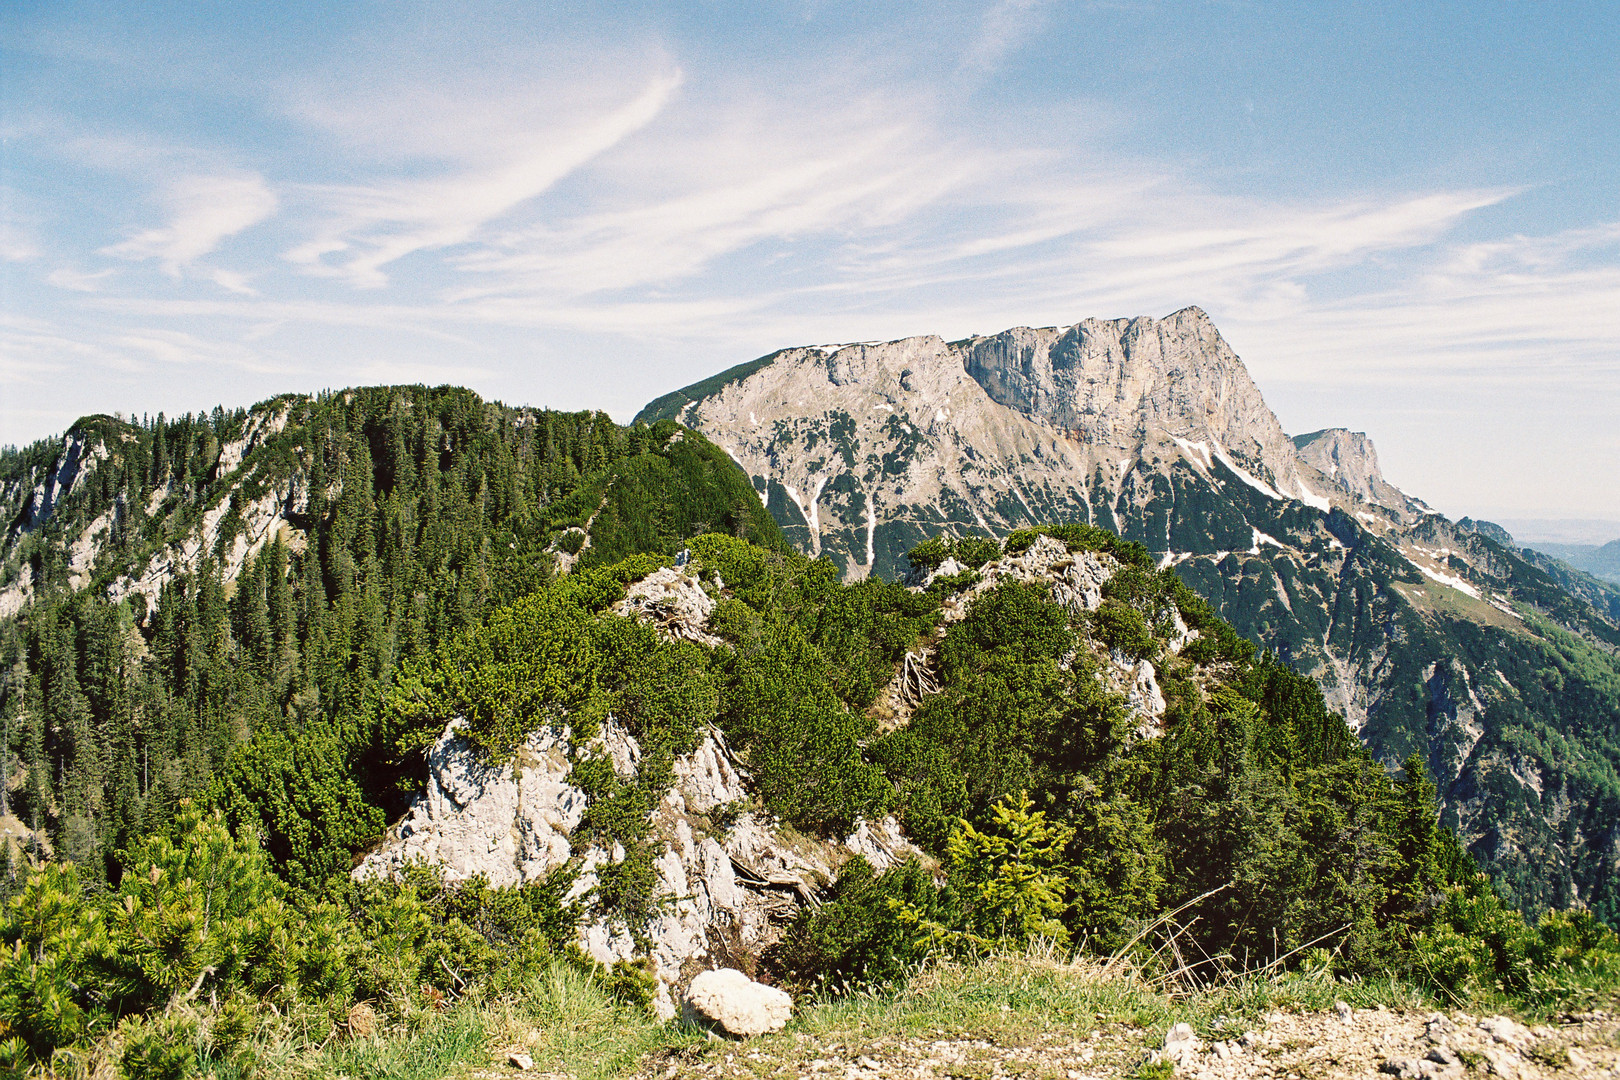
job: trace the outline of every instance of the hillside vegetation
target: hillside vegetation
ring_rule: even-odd
[[[418,784],[419,765],[376,741],[373,710],[401,663],[430,655],[485,614],[548,582],[559,557],[597,566],[642,551],[672,552],[686,536],[713,528],[779,547],[780,534],[724,452],[674,424],[620,428],[603,414],[511,409],[454,388],[384,387],[272,400],[250,410],[130,423],[103,416],[80,421],[62,442],[45,442],[0,458],[0,492],[7,513],[3,585],[27,581],[33,602],[0,626],[0,707],[5,808],[33,832],[32,844],[74,863],[88,882],[117,882],[120,851],[170,822],[181,799],[202,797],[229,762],[233,786],[253,793],[271,855],[289,879],[308,886],[347,869],[349,852],[374,839]],[[256,549],[245,545],[253,509],[270,495],[274,517]],[[151,566],[168,566],[148,592],[118,590]]]
[[[841,580],[831,565],[717,532],[688,538],[689,566],[718,600],[708,626],[725,644],[680,642],[608,610],[632,582],[671,559],[649,552],[542,580],[506,605],[492,600],[465,626],[366,684],[357,707],[265,721],[188,804],[106,855],[15,868],[0,934],[0,1044],[12,1068],[90,1069],[105,1061],[132,1076],[224,1075],[297,1063],[352,1075],[487,1053],[491,1008],[514,1017],[613,997],[627,1020],[574,1019],[575,1031],[619,1025],[591,1069],[621,1068],[670,1037],[639,1017],[649,986],[643,969],[593,966],[573,946],[579,920],[604,913],[637,927],[655,910],[647,820],[673,762],[708,721],[721,728],[750,772],[757,810],[806,835],[840,837],[857,821],[894,812],[927,854],[879,874],[852,858],[818,908],[804,908],[771,949],[736,961],[812,995],[886,992],[932,961],[1027,946],[1112,956],[1148,972],[1174,961],[1180,979],[1224,983],[1265,964],[1327,981],[1395,977],[1427,991],[1555,1009],[1612,993],[1620,945],[1588,912],[1552,912],[1533,927],[1504,905],[1437,820],[1420,761],[1392,777],[1359,746],[1309,682],[1256,651],[1141,549],[1085,525],[988,540],[932,541],[913,554],[927,588]],[[634,732],[645,752],[628,780],[591,753],[576,752],[576,777],[591,799],[576,842],[621,845],[625,854],[588,894],[571,896],[576,865],[519,889],[449,883],[427,866],[386,882],[353,883],[343,872],[387,806],[373,793],[407,779],[415,750],[457,715],[490,758],[509,756],[525,731],[568,721],[582,738],[610,715]],[[1115,569],[1094,612],[1058,602],[1045,582],[990,578],[994,563],[1035,547],[1105,560]],[[1126,658],[1156,664],[1167,701],[1156,731],[1147,733],[1098,674]],[[907,652],[932,651],[937,687],[907,718],[889,715],[883,690]],[[252,670],[233,622],[224,622],[222,670]],[[557,1031],[539,1041],[578,1062]]]

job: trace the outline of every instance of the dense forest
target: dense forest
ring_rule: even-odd
[[[109,881],[114,853],[171,819],[180,799],[201,795],[241,744],[259,739],[239,768],[269,770],[289,754],[327,771],[328,783],[287,785],[286,833],[336,833],[359,845],[402,805],[386,753],[359,769],[369,709],[402,661],[428,654],[487,611],[544,584],[560,551],[589,564],[665,547],[688,534],[713,528],[779,546],[778,530],[723,452],[672,424],[621,428],[603,414],[516,410],[484,402],[464,389],[382,388],[268,402],[254,410],[127,423],[105,416],[80,422],[74,433],[111,451],[38,523],[39,499],[19,507],[5,573],[9,581],[26,571],[37,599],[0,629],[0,712],[5,724],[5,808],[91,881]],[[226,506],[214,543],[194,571],[173,574],[151,605],[140,592],[110,601],[107,586],[143,566],[167,543],[190,535],[208,508]],[[278,484],[306,492],[280,532],[227,580],[221,562],[239,532],[241,509]],[[71,588],[60,529],[105,516],[112,521],[89,587]],[[37,475],[62,449],[49,441],[0,459],[0,486]],[[261,427],[265,416],[284,416],[284,424],[236,462],[221,451]],[[298,841],[276,855],[299,860]]]

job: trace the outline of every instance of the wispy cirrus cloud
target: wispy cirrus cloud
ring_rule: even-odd
[[[452,172],[445,176],[353,185],[311,186],[305,196],[329,215],[313,238],[290,249],[285,258],[312,274],[341,278],[358,287],[379,288],[389,283],[384,268],[413,253],[450,247],[471,240],[480,228],[547,191],[559,181],[655,120],[683,81],[678,71],[656,77],[628,102],[611,111],[575,122],[510,133],[517,143],[502,160]]]
[[[167,225],[141,230],[126,240],[103,248],[100,253],[134,261],[155,259],[172,277],[214,251],[222,242],[265,220],[275,212],[279,201],[262,176],[249,172],[184,175],[167,184],[161,198],[170,214]],[[239,278],[227,275],[226,280],[239,283]]]
[[[1000,66],[1011,52],[1040,30],[1044,20],[1044,10],[1049,0],[998,0],[982,15],[979,31],[963,58],[962,67],[970,71],[987,72]]]
[[[97,292],[105,280],[116,272],[111,268],[90,272],[83,271],[70,267],[60,267],[48,274],[46,279],[47,283],[57,288],[86,293]]]
[[[10,222],[0,221],[0,261],[13,262],[27,262],[36,258],[40,255],[39,245],[19,227]]]
[[[451,302],[523,294],[580,298],[614,293],[613,303],[623,303],[625,290],[684,288],[728,259],[753,257],[817,277],[854,256],[872,238],[905,226],[911,217],[973,181],[981,167],[937,142],[931,146],[925,130],[903,122],[829,124],[823,116],[817,138],[803,139],[809,123],[778,119],[776,124],[721,125],[722,130],[693,144],[653,138],[636,156],[646,159],[678,158],[704,162],[705,169],[679,178],[660,173],[650,189],[620,188],[611,203],[501,233],[452,262],[473,281],[445,294]],[[644,171],[633,161],[627,171]]]

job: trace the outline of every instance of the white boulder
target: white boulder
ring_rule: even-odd
[[[725,968],[701,972],[692,980],[686,999],[688,1014],[694,1019],[715,1024],[731,1035],[744,1038],[782,1029],[792,1014],[792,998],[786,992],[754,981],[738,969]]]

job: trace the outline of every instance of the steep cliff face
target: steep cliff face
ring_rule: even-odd
[[[1351,496],[1413,518],[1432,512],[1426,505],[1389,484],[1382,475],[1375,448],[1366,434],[1339,428],[1330,428],[1292,438],[1300,460],[1328,478],[1337,488]]]
[[[1086,521],[1146,545],[1242,632],[1310,675],[1368,744],[1391,765],[1416,752],[1434,768],[1449,814],[1477,853],[1510,877],[1513,892],[1532,905],[1596,889],[1617,903],[1614,814],[1620,814],[1620,789],[1595,777],[1620,763],[1613,732],[1620,731],[1620,621],[1599,591],[1560,579],[1470,525],[1456,526],[1386,481],[1367,436],[1336,428],[1290,440],[1238,358],[1202,311],[1192,307],[1162,319],[1086,320],[1069,327],[1024,328],[948,343],[936,337],[787,349],[652,402],[641,418],[675,417],[721,444],[749,474],[762,500],[800,550],[831,558],[848,577],[901,575],[907,549],[932,533],[996,533],[1043,522]],[[1573,785],[1566,801],[1548,801],[1554,775]]]
[[[1175,438],[1216,446],[1280,491],[1300,491],[1296,454],[1247,371],[1204,312],[1194,306],[1162,319],[1085,320],[1069,328],[1012,329],[988,338],[974,338],[964,347],[966,371],[993,400],[1070,434],[1081,443],[1134,454],[1141,445]]]
[[[275,402],[248,415],[233,437],[214,441],[205,480],[215,488],[205,506],[173,502],[174,482],[155,484],[127,476],[127,450],[139,439],[132,425],[107,416],[86,418],[64,435],[59,448],[36,447],[0,485],[0,511],[7,526],[0,542],[7,565],[5,582],[0,587],[0,619],[17,614],[35,597],[35,565],[22,551],[33,537],[32,554],[38,556],[54,546],[65,558],[65,584],[74,591],[86,587],[107,564],[116,536],[180,534],[154,550],[123,566],[124,572],[107,587],[113,601],[137,594],[153,605],[164,584],[180,574],[195,572],[205,558],[217,557],[228,579],[234,578],[248,558],[281,533],[289,517],[307,510],[307,493],[292,474],[260,477],[263,490],[241,499],[240,485],[229,482],[248,457],[284,430],[289,415],[284,403]],[[231,533],[221,545],[222,529]]]
[[[1366,495],[1339,487],[1300,457],[1241,363],[1202,310],[1190,308],[1163,319],[1087,320],[1068,328],[1021,329],[949,343],[931,335],[892,342],[790,349],[655,402],[638,419],[679,419],[716,439],[750,473],[761,498],[802,549],[833,558],[849,576],[898,574],[909,546],[934,531],[993,531],[1051,520],[1087,520],[1127,533],[1138,523],[1156,532],[1148,546],[1161,551],[1232,550],[1255,546],[1253,530],[1243,516],[1227,514],[1212,528],[1177,535],[1163,512],[1175,487],[1248,488],[1241,495],[1329,510],[1329,489],[1349,508]],[[1396,502],[1381,511],[1405,514],[1404,497],[1384,484]]]

